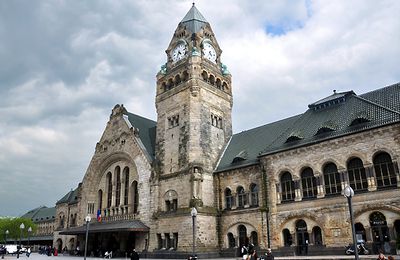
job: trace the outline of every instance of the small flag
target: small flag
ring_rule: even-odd
[[[101,222],[101,209],[98,209],[97,214],[97,221],[100,222]]]

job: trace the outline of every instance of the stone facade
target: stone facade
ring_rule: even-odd
[[[264,149],[272,145],[297,118],[283,120],[265,128],[256,129],[240,142],[240,135],[232,135],[232,87],[231,76],[221,61],[221,49],[209,24],[193,5],[177,28],[167,49],[167,62],[157,75],[156,96],[157,122],[152,121],[127,112],[123,105],[115,106],[86,172],[80,185],[57,203],[55,246],[71,249],[84,245],[85,216],[91,216],[94,231],[88,238],[94,242],[87,247],[96,254],[101,250],[112,250],[122,256],[134,247],[151,255],[160,254],[186,256],[193,248],[193,220],[197,252],[210,256],[217,256],[220,252],[233,257],[242,245],[252,245],[262,250],[270,247],[283,254],[304,253],[304,245],[310,246],[311,251],[323,248],[342,249],[351,239],[347,202],[341,191],[349,184],[358,187],[353,199],[356,227],[359,236],[376,249],[381,248],[388,243],[392,245],[395,237],[400,235],[399,169],[400,147],[399,121],[360,131],[293,147],[286,144],[268,153]],[[338,103],[354,93],[349,92],[342,96],[340,92],[329,99]],[[194,206],[198,211],[194,220],[190,212]],[[227,161],[229,166],[220,168]],[[348,168],[355,163],[358,167]]]

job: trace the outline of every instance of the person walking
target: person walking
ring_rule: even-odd
[[[274,256],[273,256],[271,248],[268,248],[265,254],[265,256],[262,256],[262,259],[267,260],[274,260]]]
[[[245,260],[247,259],[248,255],[248,249],[244,244],[241,249],[242,259]]]
[[[135,249],[135,247],[132,251],[131,256],[130,254],[131,260],[139,260],[140,256],[139,258],[139,255]]]

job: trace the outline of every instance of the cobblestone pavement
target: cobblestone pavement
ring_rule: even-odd
[[[275,260],[340,260],[355,259],[354,256],[292,256],[288,257],[275,257]],[[29,258],[24,255],[20,255],[20,260],[79,260],[83,259],[83,257],[64,255],[55,256],[51,256],[41,255],[33,252]],[[377,258],[377,255],[369,255],[365,256],[360,256],[360,260],[375,259]],[[214,259],[206,259],[209,260],[241,260],[241,258],[216,258]],[[6,255],[4,259],[6,260],[17,259],[16,255]],[[87,257],[88,260],[98,260],[103,259],[98,257]],[[397,260],[400,260],[400,256],[396,255],[393,257]],[[127,258],[114,258],[113,259],[124,260]],[[148,260],[155,260],[153,259],[145,259]],[[165,259],[168,260],[175,260],[173,259]]]

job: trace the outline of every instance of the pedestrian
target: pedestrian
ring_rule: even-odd
[[[26,255],[29,259],[29,257],[31,253],[31,249],[29,246],[27,249]]]
[[[386,259],[385,256],[381,250],[378,256],[377,260],[385,260]]]
[[[271,248],[268,248],[265,254],[265,256],[262,256],[262,259],[267,260],[274,260],[274,256],[273,256]]]
[[[393,256],[388,256],[388,260],[395,260]]]
[[[254,249],[252,249],[252,252],[250,256],[250,260],[257,260],[258,256],[257,258],[256,250]]]
[[[247,259],[248,255],[248,249],[244,244],[241,249],[242,259],[245,260]]]
[[[140,256],[139,258],[139,255],[135,249],[135,247],[132,251],[130,258],[131,256],[131,260],[139,260]]]

